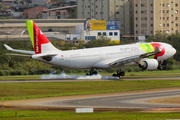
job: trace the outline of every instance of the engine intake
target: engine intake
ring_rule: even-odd
[[[139,68],[140,67],[145,70],[154,70],[158,68],[158,61],[155,59],[147,59],[143,61],[139,64]]]

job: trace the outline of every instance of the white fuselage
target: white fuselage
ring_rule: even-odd
[[[146,51],[141,49],[142,48],[138,45],[140,44],[132,44],[128,45],[122,45],[103,47],[94,48],[84,49],[74,50],[62,51],[58,51],[58,55],[54,56],[52,60],[53,61],[48,62],[40,58],[37,59],[53,65],[64,68],[80,69],[95,68],[111,68],[114,66],[110,66],[109,63],[118,59],[119,59],[131,56],[141,55],[145,53],[146,53]],[[175,49],[170,45],[165,43],[161,43],[165,49],[165,53],[164,55],[157,58],[158,61],[162,61],[174,55],[175,53]],[[133,61],[132,63],[126,64],[124,66],[136,64]]]

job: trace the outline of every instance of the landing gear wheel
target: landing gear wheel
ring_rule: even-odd
[[[158,70],[163,70],[163,66],[162,68],[163,61],[160,61],[158,66]]]
[[[99,73],[96,71],[93,70],[95,69],[91,69],[90,72],[90,74],[87,73],[86,76],[98,75],[97,74]]]
[[[123,70],[122,72],[118,70],[117,73],[118,74],[114,74],[111,76],[115,77],[119,77],[120,79],[120,76],[125,76],[125,72]]]
[[[96,70],[95,72],[94,70],[93,75],[97,75],[98,74]]]
[[[162,70],[163,68],[160,64],[158,67],[158,70]]]
[[[117,74],[113,74],[112,77],[117,77]]]
[[[125,72],[123,71],[119,74],[121,74],[121,76],[125,76]]]

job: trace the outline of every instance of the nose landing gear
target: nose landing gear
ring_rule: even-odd
[[[163,61],[160,61],[158,66],[158,70],[163,70],[163,66],[162,68]]]

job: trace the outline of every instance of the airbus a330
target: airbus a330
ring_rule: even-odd
[[[12,55],[23,56],[27,56],[33,59],[37,60],[53,65],[58,66],[62,68],[79,69],[91,69],[89,74],[86,75],[93,75],[98,73],[93,69],[99,69],[118,68],[118,70],[116,74],[112,75],[118,77],[126,75],[124,74],[126,73],[122,71],[123,66],[137,65],[145,70],[154,70],[161,67],[161,62],[173,56],[176,52],[176,50],[169,44],[160,42],[156,42],[140,44],[119,45],[115,46],[101,47],[84,49],[72,50],[62,51],[54,47],[51,43],[46,37],[43,33],[33,21],[26,21],[27,28],[35,51],[31,51],[14,49],[5,44],[4,45],[7,49],[12,51],[29,54],[28,55],[20,54],[9,54]]]

